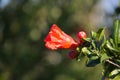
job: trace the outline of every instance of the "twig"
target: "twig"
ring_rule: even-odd
[[[106,60],[106,62],[107,62],[119,68],[120,68],[120,65],[117,64],[109,60]]]

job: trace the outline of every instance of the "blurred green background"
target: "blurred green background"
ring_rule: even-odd
[[[97,15],[102,13],[96,13],[101,10],[98,8],[97,4],[100,3],[99,0],[9,0],[9,3],[5,6],[0,8],[0,80],[100,80],[102,74],[102,70],[101,65],[97,65],[96,67],[88,67],[84,66],[86,59],[81,59],[80,63],[75,60],[69,60],[66,54],[70,51],[68,50],[64,50],[52,51],[45,48],[44,44],[44,39],[48,32],[52,24],[55,23],[66,33],[70,35],[76,39],[76,35],[78,31],[82,30],[86,31],[89,35],[91,30],[96,30],[97,27],[94,26],[98,25],[99,27],[100,20],[104,22],[103,17],[101,20],[101,16]],[[107,19],[105,15],[103,16],[106,20]],[[1,3],[3,1],[1,0],[0,0]],[[101,11],[103,14],[105,13]]]

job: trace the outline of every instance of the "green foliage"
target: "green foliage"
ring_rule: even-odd
[[[120,69],[114,69],[114,70],[110,72],[109,77],[112,78],[116,77],[120,72]]]
[[[119,80],[120,79],[120,75],[116,76],[113,80]]]
[[[93,67],[98,64],[101,63],[103,67],[103,79],[101,80],[107,79],[105,78],[113,79],[117,80],[117,76],[119,76],[120,72],[120,46],[119,47],[120,41],[120,22],[119,20],[115,20],[114,31],[113,38],[110,37],[106,39],[105,32],[104,34],[105,29],[103,28],[99,29],[97,32],[93,32],[92,30],[91,35],[91,37],[90,38],[82,39],[86,42],[85,43],[81,49],[81,50],[80,54],[84,54],[88,58],[86,62],[86,66],[89,67]]]
[[[101,63],[105,63],[105,59],[106,60],[111,58],[105,53],[101,56],[100,61]]]

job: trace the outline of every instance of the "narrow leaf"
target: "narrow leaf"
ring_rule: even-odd
[[[118,18],[116,21],[115,19],[114,28],[114,37],[113,35],[114,39],[114,40],[116,48],[118,48],[118,43],[120,43],[119,36],[120,34],[119,33],[120,29],[119,31],[120,27],[120,24]],[[119,40],[119,41],[118,42],[118,40]]]
[[[102,29],[99,29],[97,33],[98,35],[98,39],[99,41],[103,39],[104,39],[105,34],[104,33],[104,28],[100,28]]]
[[[109,41],[107,41],[106,46],[110,51],[119,52],[119,50],[115,49],[117,48],[112,47]]]

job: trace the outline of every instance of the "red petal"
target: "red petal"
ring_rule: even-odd
[[[45,46],[49,49],[56,50],[57,48],[55,43],[51,42],[46,42]]]
[[[74,48],[72,47],[76,48],[78,45],[78,43],[74,41],[74,39],[65,33],[55,24],[53,24],[50,30],[50,31],[44,41],[46,42],[45,46],[50,49],[54,50],[60,48]]]
[[[51,40],[50,35],[49,33],[46,38],[45,37],[44,42],[50,41]]]
[[[55,24],[53,24],[50,30],[53,31],[55,31],[57,33],[58,31],[58,34],[62,32],[62,30]]]

